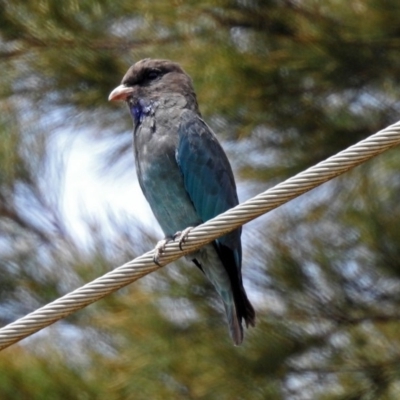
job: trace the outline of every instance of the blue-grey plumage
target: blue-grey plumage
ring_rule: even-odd
[[[201,118],[191,80],[178,64],[165,60],[144,59],[133,65],[124,76],[121,84],[110,95],[109,100],[124,100],[128,103],[134,122],[134,150],[137,174],[142,190],[166,236],[170,237],[189,226],[195,226],[212,218],[238,204],[235,181],[230,164],[215,135]],[[230,333],[235,344],[239,345],[243,339],[242,319],[248,325],[255,325],[255,314],[243,287],[241,271],[242,254],[241,245],[241,229],[237,229],[187,257],[201,269],[213,285],[223,301],[229,324]]]

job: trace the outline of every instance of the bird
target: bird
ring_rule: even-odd
[[[133,120],[133,143],[136,171],[141,189],[166,237],[156,248],[160,251],[167,241],[180,235],[180,244],[184,241],[184,237],[191,228],[211,219],[238,204],[237,188],[231,166],[226,155],[215,134],[204,121],[200,112],[192,80],[179,64],[168,60],[146,58],[137,62],[130,67],[119,85],[109,94],[109,101],[126,101]],[[240,345],[243,340],[243,319],[247,328],[255,325],[255,311],[248,298],[243,285],[241,269],[242,263],[241,228],[238,228],[185,257],[201,270],[211,283],[222,300],[228,321],[230,335],[235,345]]]

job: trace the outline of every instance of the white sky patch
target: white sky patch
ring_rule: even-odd
[[[64,164],[64,181],[62,210],[65,216],[66,225],[69,231],[74,233],[77,238],[86,241],[88,234],[87,219],[97,221],[102,226],[108,222],[108,214],[111,210],[112,215],[122,218],[128,214],[133,216],[142,222],[147,227],[155,229],[158,225],[143,195],[136,177],[133,155],[132,156],[132,172],[118,176],[112,171],[108,173],[104,171],[104,165],[103,161],[108,143],[95,140],[88,135],[66,135],[60,135],[59,145],[60,150],[63,154]]]

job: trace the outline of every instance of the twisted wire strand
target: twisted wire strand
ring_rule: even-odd
[[[188,235],[183,245],[183,250],[180,250],[177,242],[169,242],[159,260],[159,266],[153,262],[154,250],[150,251],[135,259],[113,270],[91,282],[0,329],[0,350],[1,350],[86,306],[131,283],[190,252],[195,250],[223,235],[283,204],[362,163],[400,143],[400,121],[362,141],[304,171],[207,222],[192,229]]]

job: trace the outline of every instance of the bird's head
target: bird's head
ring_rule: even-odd
[[[109,101],[123,101],[156,100],[161,97],[176,94],[180,94],[186,97],[189,96],[195,99],[194,91],[191,79],[178,64],[168,60],[150,59],[147,58],[140,61],[131,66],[123,78],[121,84],[112,91],[109,96]]]

